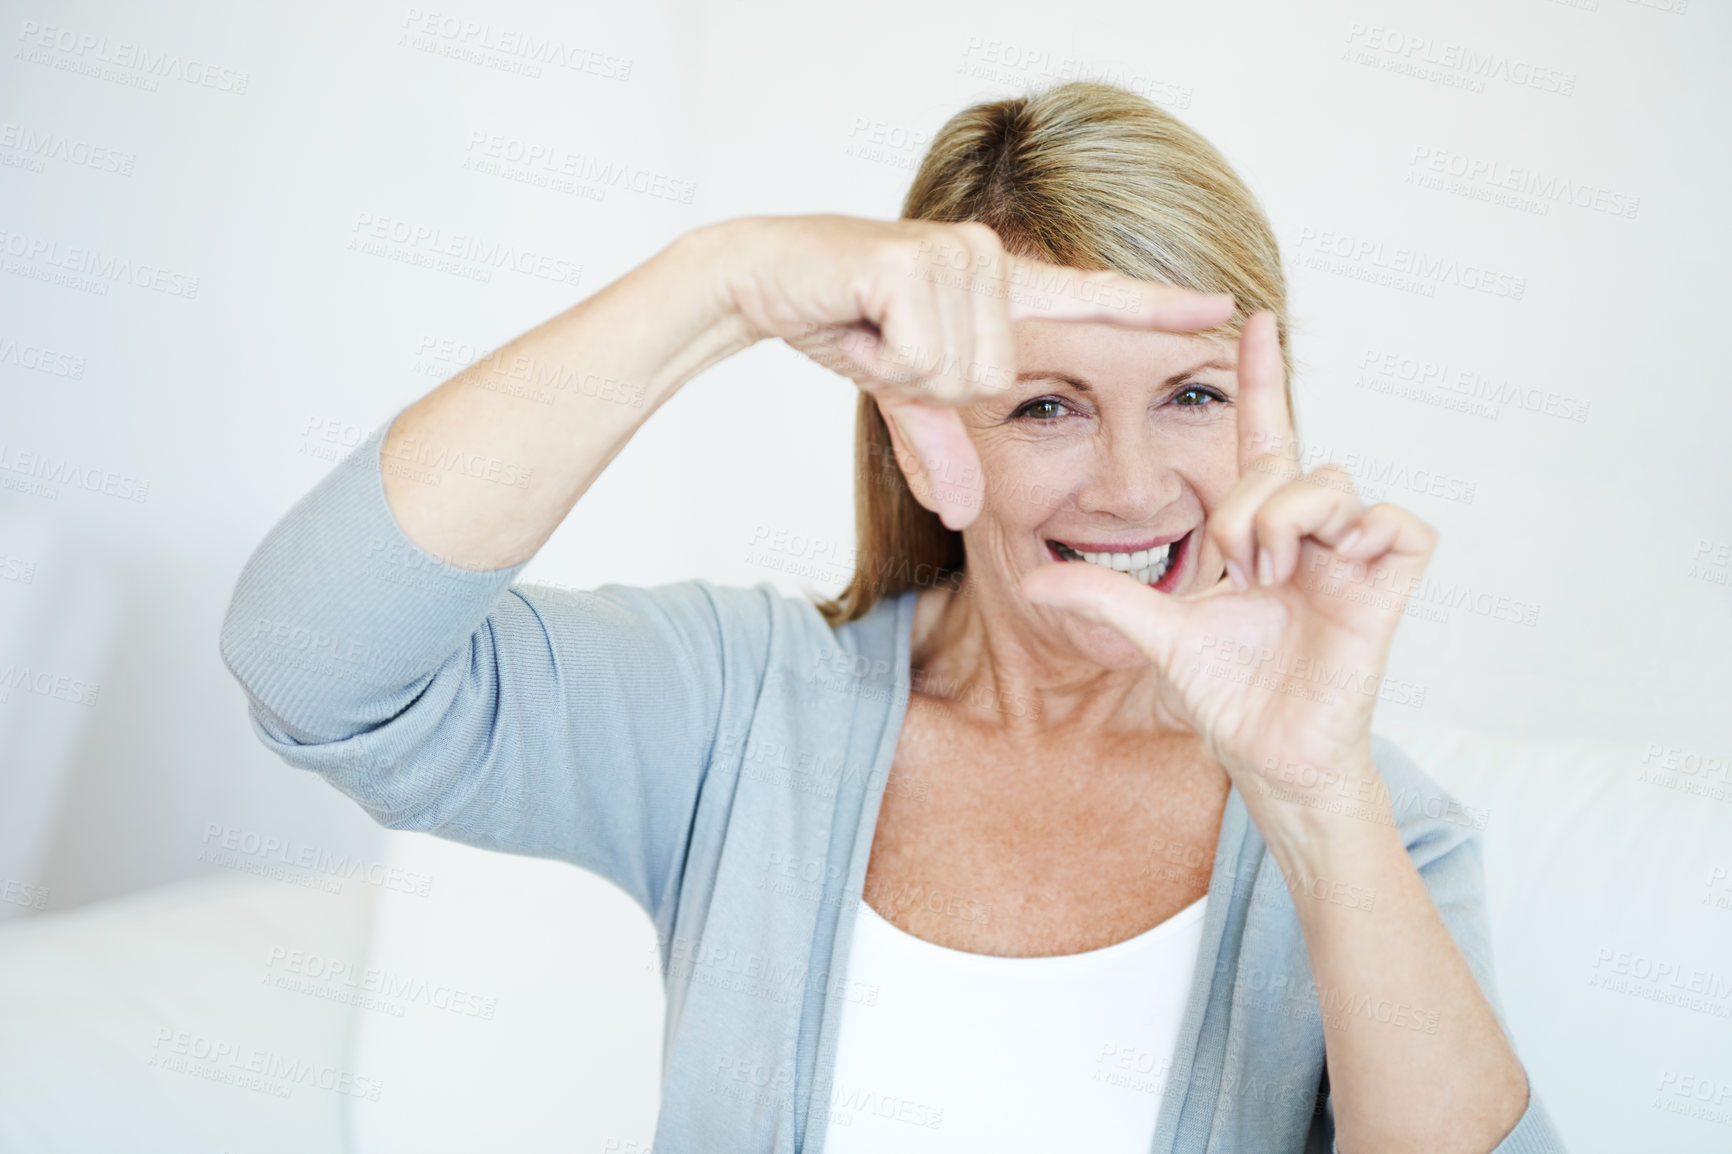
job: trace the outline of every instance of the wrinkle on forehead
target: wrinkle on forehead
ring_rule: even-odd
[[[1016,380],[1018,384],[1039,381],[1051,381],[1067,384],[1084,393],[1094,392],[1094,386],[1085,375],[1069,370],[1042,368],[1017,372]],[[1175,384],[1189,374],[1206,370],[1234,371],[1237,363],[1231,358],[1219,354],[1188,364],[1170,375],[1162,384],[1168,385]]]
[[[1152,360],[1175,366],[1174,376],[1210,369],[1229,371],[1237,369],[1237,343],[1199,334],[1123,329],[1108,325],[1022,319],[1015,324],[1018,363],[1039,367],[1018,371],[1017,380],[1044,379],[1070,380],[1088,388],[1091,370],[1119,363],[1146,364]]]

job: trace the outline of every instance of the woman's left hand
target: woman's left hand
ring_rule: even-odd
[[[1390,504],[1362,505],[1347,472],[1332,464],[1303,475],[1286,399],[1284,372],[1272,313],[1250,317],[1239,339],[1237,415],[1240,479],[1203,526],[1227,565],[1228,576],[1200,594],[1166,595],[1121,574],[1081,562],[1054,563],[1026,575],[1021,589],[1033,601],[1069,610],[1122,633],[1158,666],[1177,710],[1202,737],[1242,792],[1313,802],[1340,798],[1349,781],[1371,777],[1370,725],[1394,631],[1436,545],[1436,530],[1410,512]]]

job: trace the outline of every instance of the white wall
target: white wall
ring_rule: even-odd
[[[826,211],[893,217],[924,138],[965,103],[1084,73],[1119,80],[1164,103],[1216,142],[1255,190],[1275,224],[1291,274],[1302,419],[1310,441],[1443,529],[1434,593],[1402,628],[1390,674],[1418,690],[1387,714],[1509,733],[1631,741],[1707,755],[1732,752],[1732,485],[1727,484],[1732,382],[1716,337],[1732,302],[1726,286],[1732,11],[1700,0],[1484,0],[1454,4],[1134,3],[1075,5],[469,4],[418,34],[408,4],[27,4],[0,2],[0,606],[0,672],[46,674],[47,694],[0,684],[0,917],[68,907],[219,869],[200,859],[216,827],[367,855],[379,835],[348,801],[263,751],[216,649],[217,628],[238,570],[265,530],[358,438],[461,366],[442,346],[486,350],[594,291],[695,223],[744,213]],[[530,577],[575,585],[707,577],[835,591],[846,577],[826,549],[849,541],[852,387],[779,346],[760,346],[700,378],[649,423],[531,566]],[[577,284],[462,262],[454,273],[350,248],[359,221],[387,219],[532,251]],[[472,165],[493,135],[625,168],[666,195],[589,184],[544,188]],[[464,42],[453,21],[486,21],[485,43],[527,33],[586,48],[588,68],[507,72],[508,53]],[[38,490],[28,453],[87,478]],[[1504,395],[1456,412],[1451,387],[1477,379]],[[1530,191],[1501,197],[1491,175],[1451,179],[1450,168],[1486,165]],[[1444,274],[1371,281],[1410,253]],[[764,552],[762,538],[784,528],[810,542],[803,554]],[[1399,378],[1422,362],[1443,367],[1416,385]]]

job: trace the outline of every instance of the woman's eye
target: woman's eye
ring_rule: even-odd
[[[1172,397],[1173,402],[1185,407],[1202,407],[1212,402],[1219,402],[1224,399],[1220,394],[1202,386],[1194,385],[1183,388]]]
[[[1038,398],[1020,407],[1015,413],[1015,417],[1027,417],[1039,420],[1053,419],[1062,416],[1067,410],[1061,401],[1054,398]]]

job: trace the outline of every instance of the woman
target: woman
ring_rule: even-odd
[[[1488,1000],[1490,968],[1478,841],[1438,814],[1445,795],[1368,726],[1405,588],[1424,571],[1436,534],[1404,509],[1361,505],[1340,469],[1300,473],[1288,400],[1284,289],[1276,243],[1256,201],[1208,142],[1148,102],[1111,86],[1078,83],[964,110],[935,139],[896,223],[827,216],[739,219],[703,227],[401,411],[276,525],[243,571],[221,640],[262,739],[292,764],[319,771],[385,825],[570,861],[616,881],[655,921],[668,993],[658,1150],[760,1150],[1499,1151],[1562,1149]],[[819,608],[775,591],[688,583],[563,594],[511,582],[646,417],[703,368],[768,337],[783,340],[859,384],[858,573],[840,598]],[[550,385],[551,406],[496,386],[524,373]]]

